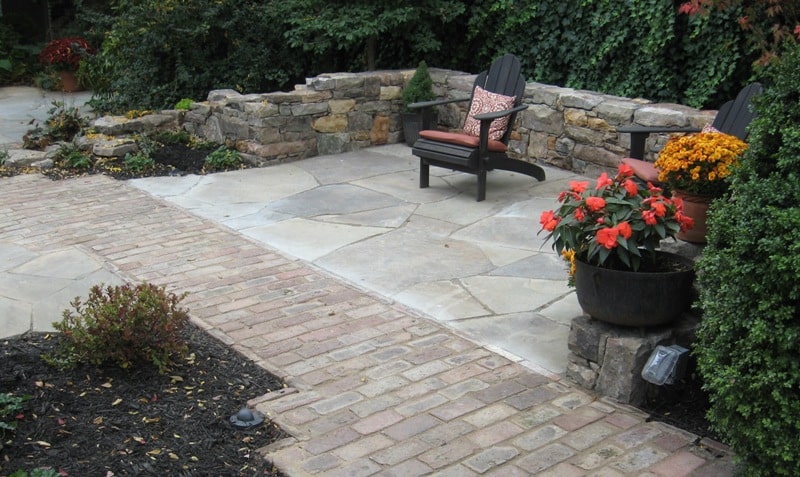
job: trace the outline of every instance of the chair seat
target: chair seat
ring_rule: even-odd
[[[633,169],[635,176],[645,182],[649,182],[657,186],[660,182],[658,178],[659,174],[659,170],[650,162],[633,158],[624,158],[621,162],[629,166]]]
[[[420,137],[431,140],[468,147],[479,148],[479,138],[463,133],[449,132],[434,130],[424,130],[419,133]],[[499,152],[504,153],[508,149],[507,145],[500,141],[489,139],[487,149],[492,152]]]

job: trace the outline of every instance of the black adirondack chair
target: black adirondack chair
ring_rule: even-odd
[[[479,74],[474,83],[472,96],[468,98],[432,101],[410,104],[409,108],[423,110],[423,126],[432,107],[444,104],[465,101],[470,101],[468,111],[476,104],[481,103],[474,101],[477,87],[492,93],[514,98],[512,107],[500,111],[475,114],[473,119],[480,122],[479,134],[475,135],[462,132],[449,132],[427,129],[420,131],[420,138],[412,146],[412,153],[420,158],[420,188],[429,187],[429,167],[434,166],[475,174],[478,180],[477,201],[485,200],[487,172],[494,169],[507,170],[528,175],[542,181],[546,178],[544,171],[540,166],[520,160],[509,158],[507,154],[509,136],[517,113],[528,107],[521,104],[526,82],[522,75],[519,61],[515,56],[508,54],[493,62],[488,70]],[[490,127],[493,121],[505,117],[509,118],[508,124],[504,131],[492,131],[495,136],[501,135],[498,139],[490,139]]]
[[[751,105],[752,99],[763,91],[762,84],[756,82],[748,85],[740,91],[735,99],[725,103],[720,107],[711,127],[716,130],[746,140],[748,133],[748,127],[755,115]],[[632,167],[637,177],[646,182],[658,183],[658,172],[653,163],[643,160],[646,138],[652,133],[673,133],[678,132],[693,133],[700,132],[701,129],[690,127],[653,127],[633,125],[617,128],[618,133],[631,133],[631,143],[630,156],[621,161]]]

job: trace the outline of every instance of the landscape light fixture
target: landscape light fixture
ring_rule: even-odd
[[[264,423],[264,415],[260,412],[251,410],[246,407],[242,407],[237,413],[230,417],[230,422],[236,429],[250,429],[258,426]]]

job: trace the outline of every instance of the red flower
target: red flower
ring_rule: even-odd
[[[618,172],[618,177],[621,178],[627,178],[632,177],[635,173],[632,167],[627,164],[622,163],[619,165]]]
[[[613,180],[609,178],[608,174],[604,172],[597,178],[596,190],[599,190],[605,187],[610,186],[613,184]]]
[[[560,217],[557,217],[553,211],[544,211],[540,217],[540,223],[543,229],[551,233],[556,227],[560,221]]]
[[[600,245],[609,250],[617,246],[617,237],[620,231],[615,227],[613,228],[605,228],[598,230],[596,236],[596,240]]]
[[[581,194],[586,191],[587,188],[589,183],[588,181],[573,181],[569,183],[571,191],[577,193],[577,194]]]
[[[574,215],[575,219],[579,222],[583,222],[586,218],[584,209],[580,207],[575,210]]]
[[[633,231],[631,225],[627,222],[622,222],[616,226],[617,229],[619,233],[626,240],[632,237]]]
[[[651,210],[646,210],[642,211],[642,217],[646,225],[650,225],[650,226],[658,224],[657,223],[657,219],[655,213],[655,211]]]
[[[606,206],[606,202],[602,197],[591,196],[586,199],[586,203],[587,207],[590,212],[596,212],[600,210]]]
[[[638,186],[634,180],[628,179],[623,183],[623,187],[626,189],[628,197],[635,197],[638,193]]]
[[[664,217],[666,214],[667,209],[665,204],[664,203],[659,201],[660,202],[655,202],[651,205],[652,209],[657,217]]]
[[[675,213],[675,217],[679,224],[681,232],[686,232],[694,227],[694,219],[691,217],[686,215],[679,211]]]

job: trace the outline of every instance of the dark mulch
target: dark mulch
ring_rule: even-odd
[[[190,174],[202,175],[214,172],[224,172],[219,170],[211,171],[204,168],[204,162],[207,155],[215,149],[194,148],[178,143],[173,144],[164,144],[152,153],[152,159],[156,162],[153,168],[142,171],[133,171],[123,167],[121,159],[110,161],[97,161],[89,171],[55,168],[45,171],[44,174],[54,180],[62,179],[89,174],[104,174],[119,180],[124,180],[145,177],[170,176],[180,176]]]
[[[151,366],[143,365],[127,370],[116,367],[85,366],[63,372],[44,362],[40,356],[56,347],[57,335],[33,333],[1,341],[0,391],[30,398],[16,417],[17,430],[4,433],[0,453],[0,475],[7,475],[17,470],[50,467],[67,476],[282,476],[256,450],[288,435],[271,423],[244,431],[235,429],[228,421],[248,400],[284,387],[278,379],[198,328],[189,325],[184,332],[190,347],[190,355],[168,373],[160,374]]]
[[[122,159],[97,160],[90,169],[72,169],[56,167],[44,171],[32,168],[20,169],[0,167],[0,177],[8,177],[24,173],[41,173],[54,180],[58,180],[94,174],[104,174],[119,180],[124,180],[145,177],[170,176],[180,176],[190,174],[202,175],[217,172],[223,172],[223,170],[207,170],[204,163],[206,156],[215,148],[199,147],[191,147],[178,143],[166,143],[152,153],[152,158],[155,162],[155,167],[140,171],[134,171],[124,168]],[[246,163],[238,168],[245,168],[249,167]]]
[[[664,422],[695,434],[702,438],[707,437],[718,441],[722,441],[711,427],[705,415],[710,406],[707,393],[702,390],[702,380],[695,368],[695,364],[691,359],[684,378],[674,383],[661,386],[651,385],[650,392],[646,402],[639,408],[650,414],[650,420]]]

